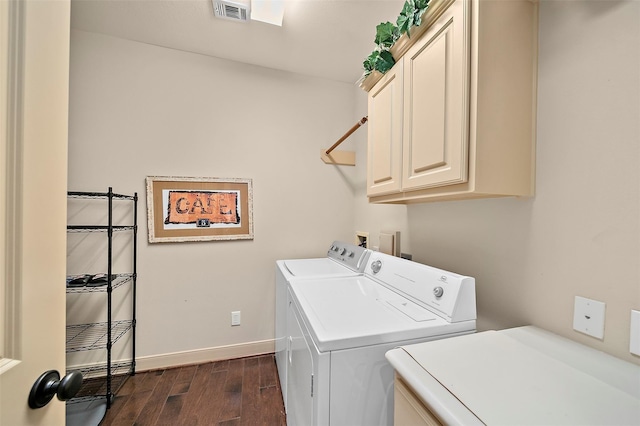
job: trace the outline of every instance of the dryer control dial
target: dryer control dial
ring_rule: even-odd
[[[436,298],[440,298],[444,294],[444,290],[442,287],[438,286],[433,289],[433,292]]]
[[[346,252],[347,251],[346,248],[342,248],[339,252],[340,255],[344,255]]]
[[[377,260],[373,262],[372,261],[371,268],[373,273],[376,274],[381,270],[382,264],[381,260]]]

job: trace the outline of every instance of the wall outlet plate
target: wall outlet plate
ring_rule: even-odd
[[[600,339],[604,339],[605,303],[603,302],[597,301],[578,296],[576,296],[575,299],[573,325],[574,330],[591,336]]]
[[[631,314],[630,337],[630,351],[632,354],[640,356],[640,311],[631,310]]]
[[[239,326],[241,323],[241,311],[232,311],[231,314],[231,325],[234,326]]]

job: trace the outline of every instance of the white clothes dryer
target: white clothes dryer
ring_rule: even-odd
[[[525,326],[496,331],[492,330],[457,338],[400,347],[387,352],[386,356],[415,398],[410,404],[423,415],[435,417],[441,424],[473,426],[494,425],[640,425],[640,366],[614,357],[598,350],[533,326]]]
[[[287,298],[288,286],[291,281],[338,277],[357,276],[362,274],[370,253],[369,249],[335,240],[327,251],[327,256],[323,258],[276,260],[276,296],[275,319],[275,357],[286,411],[287,404],[287,369],[288,365],[287,358],[288,339],[287,328],[287,311],[288,307]]]
[[[287,422],[288,426],[317,425],[393,425],[393,368],[385,358],[385,352],[398,346],[450,337],[476,332],[475,279],[377,252],[371,252],[363,275],[290,282],[287,324],[288,328]]]

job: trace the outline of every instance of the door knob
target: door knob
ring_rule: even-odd
[[[83,381],[83,377],[81,371],[71,371],[61,379],[58,371],[54,370],[49,370],[42,374],[33,385],[29,394],[28,403],[30,408],[35,409],[43,407],[50,402],[55,394],[60,401],[65,401],[74,397],[81,387]]]

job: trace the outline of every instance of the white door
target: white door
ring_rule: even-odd
[[[56,398],[43,408],[30,410],[27,402],[30,389],[38,377],[47,370],[58,370],[63,376],[65,371],[65,303],[67,152],[70,11],[69,0],[44,1],[38,0],[0,1],[0,259],[0,398],[0,425],[65,425],[65,405]]]

